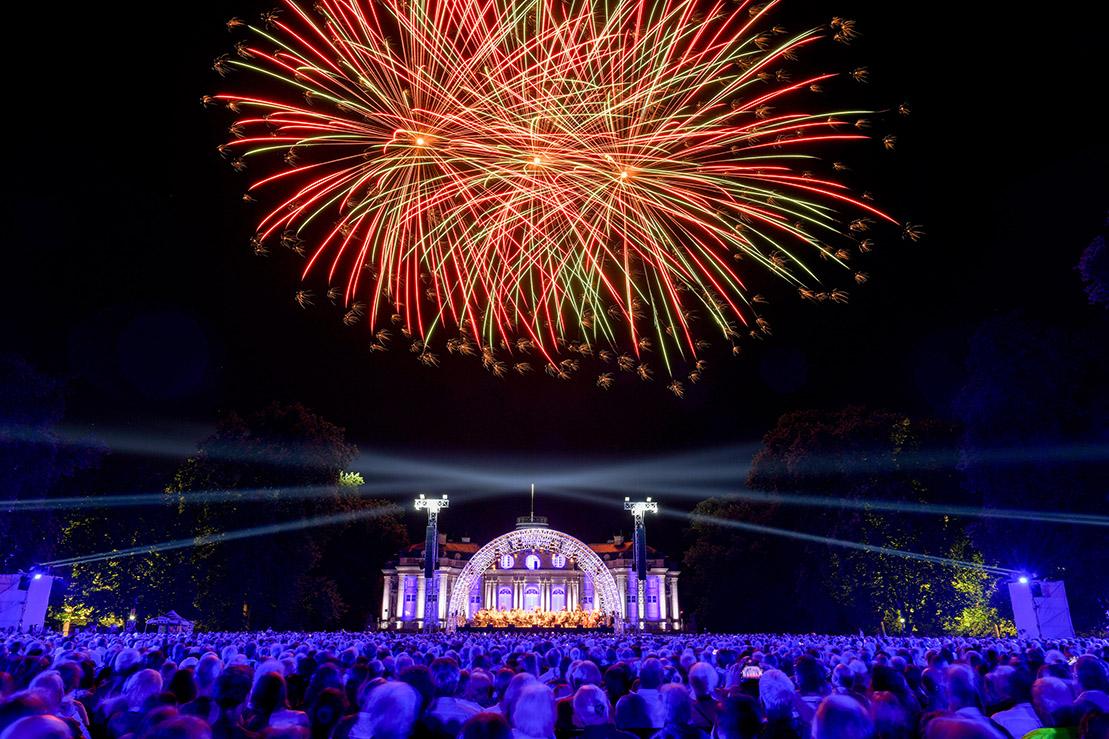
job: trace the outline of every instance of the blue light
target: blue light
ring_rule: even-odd
[[[1029,579],[1026,575],[1023,575],[1019,576],[1018,581],[1020,584],[1025,585],[1029,583]]]
[[[33,580],[39,580],[43,577],[42,573],[35,573],[33,576]]]

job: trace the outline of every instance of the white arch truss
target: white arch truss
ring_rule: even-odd
[[[447,611],[447,628],[453,630],[457,627],[460,614],[465,618],[469,595],[477,579],[490,570],[502,555],[531,550],[558,552],[575,561],[580,571],[591,577],[598,610],[613,617],[616,628],[620,628],[620,599],[618,586],[611,572],[600,557],[582,541],[563,532],[546,528],[525,528],[506,533],[492,540],[476,552],[468,561],[455,581],[450,594]]]

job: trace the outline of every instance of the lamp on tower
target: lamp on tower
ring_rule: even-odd
[[[645,513],[658,513],[658,503],[652,501],[651,497],[647,497],[644,501],[632,501],[629,497],[625,497],[624,509],[632,512],[634,524],[634,566],[637,577],[637,598],[638,626],[640,630],[645,629],[645,609],[646,559]]]
[[[428,519],[425,538],[424,559],[424,607],[423,630],[432,631],[437,629],[439,624],[438,611],[438,589],[436,580],[438,535],[437,522],[439,510],[449,507],[448,495],[443,494],[441,498],[427,498],[422,492],[415,501],[415,509],[426,510]]]

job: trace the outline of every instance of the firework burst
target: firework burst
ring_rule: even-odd
[[[707,5],[683,0],[319,0],[311,10],[290,1],[257,27],[236,19],[227,26],[252,34],[215,62],[218,73],[247,72],[251,90],[209,96],[237,113],[222,151],[237,169],[262,172],[243,199],[268,203],[251,244],[261,253],[272,240],[305,254],[304,278],[326,278],[330,297],[342,298],[346,324],[367,323],[372,333],[394,324],[426,366],[439,365],[433,346],[478,357],[498,376],[536,364],[562,380],[579,370],[579,356],[603,362],[619,353],[619,367],[649,381],[654,363],[673,377],[682,364],[700,378],[699,356],[714,341],[726,346],[744,336],[770,334],[745,283],[745,270],[764,269],[808,295],[840,295],[819,288],[813,257],[851,273],[842,247],[872,223],[893,219],[850,192],[833,169],[814,162],[821,146],[870,137],[861,130],[870,111],[811,109],[831,74],[803,75],[784,68],[820,37],[854,37],[854,24],[837,18],[831,27],[790,35],[765,20],[774,4]],[[615,374],[603,370],[595,384],[608,388]],[[312,292],[301,290],[296,302],[308,306]],[[680,398],[685,387],[675,380],[668,387]]]

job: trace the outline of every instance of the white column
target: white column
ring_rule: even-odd
[[[658,584],[659,590],[658,594],[659,608],[659,621],[663,630],[667,630],[667,594],[666,589],[667,579],[665,575],[658,576]]]
[[[618,604],[617,613],[623,618],[627,618],[627,578],[625,573],[621,572],[617,577],[618,592],[620,603]]]
[[[381,622],[387,626],[390,614],[392,590],[392,575],[384,575],[383,582],[383,591],[381,613]]]
[[[682,612],[678,605],[678,576],[674,575],[670,580],[670,616],[675,622],[680,620],[682,616]]]
[[[438,606],[439,613],[438,617],[441,622],[445,622],[447,616],[449,585],[452,578],[447,573],[441,572],[439,578],[440,583]],[[468,592],[466,602],[468,608],[469,598]]]
[[[540,584],[541,600],[541,610],[546,611],[551,610],[551,582],[548,580],[542,580]]]
[[[406,579],[404,575],[398,573],[397,579],[396,606],[392,615],[395,622],[399,626],[403,614]]]
[[[637,572],[636,577],[636,586],[638,619],[640,628],[643,628],[645,624],[645,611],[646,589],[646,581],[639,578]]]
[[[420,621],[424,619],[426,584],[424,575],[422,573],[418,575],[417,599],[416,610],[417,621]]]

